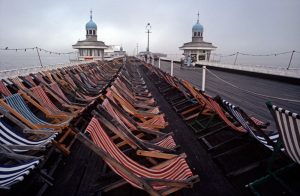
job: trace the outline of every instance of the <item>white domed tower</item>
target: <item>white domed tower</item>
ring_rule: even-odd
[[[93,21],[92,16],[92,11],[90,11],[90,20],[86,23],[85,27],[86,31],[86,39],[82,41],[78,41],[77,43],[73,45],[73,48],[79,50],[79,60],[102,60],[104,56],[104,49],[108,48],[103,41],[98,41],[97,38],[97,26],[95,22]]]
[[[200,24],[199,19],[199,13],[198,11],[198,16],[196,24],[192,26],[192,41],[190,42],[184,43],[183,46],[179,47],[179,49],[184,50],[183,56],[184,54],[185,58],[185,60],[189,63],[187,64],[196,63],[194,64],[199,63],[202,61],[209,61],[211,51],[216,49],[216,47],[212,45],[212,43],[203,41],[203,37],[204,27]]]

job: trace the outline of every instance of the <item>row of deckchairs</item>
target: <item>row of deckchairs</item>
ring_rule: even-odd
[[[163,130],[169,125],[165,120],[164,115],[156,105],[155,101],[135,65],[130,63],[130,59],[123,66],[119,66],[120,61],[108,63],[100,62],[55,70],[4,80],[0,84],[0,91],[3,98],[0,101],[0,111],[5,119],[10,121],[10,124],[18,125],[23,133],[16,135],[4,132],[1,141],[6,142],[5,148],[14,149],[14,154],[23,152],[29,149],[28,145],[45,150],[50,143],[62,151],[65,156],[72,152],[71,146],[75,142],[74,138],[86,145],[104,160],[111,170],[122,178],[110,185],[101,187],[100,191],[107,191],[128,183],[135,187],[146,191],[152,195],[167,195],[183,188],[191,188],[199,179],[198,175],[193,175],[192,171],[186,161],[186,155],[180,152],[171,132],[167,133]],[[23,144],[17,142],[13,144],[9,142],[29,133],[34,135],[34,139],[27,137],[22,137]],[[51,184],[55,183],[50,176],[44,175],[44,180]],[[47,137],[36,138],[36,133],[43,134],[48,133]],[[13,183],[2,187],[9,188]],[[5,139],[11,137],[10,141]],[[41,163],[33,162],[39,165]]]
[[[267,128],[269,124],[249,115],[239,107],[218,96],[213,98],[193,86],[190,82],[174,77],[153,66],[144,63],[144,67],[146,71],[166,100],[171,104],[174,109],[185,121],[196,134],[198,138],[207,149],[211,152],[215,160],[221,160],[225,156],[240,162],[245,161],[235,157],[236,154],[248,154],[247,158],[254,157],[246,161],[243,167],[237,169],[235,164],[235,170],[225,171],[228,176],[239,175],[252,170],[261,165],[262,162],[269,162],[267,170],[267,176],[261,178],[247,185],[255,195],[259,195],[257,188],[258,185],[272,178],[279,182],[290,194],[297,195],[287,184],[276,175],[285,169],[290,167],[290,165],[279,169],[272,169],[276,159],[282,161],[281,157],[285,155],[291,159],[291,165],[299,164],[300,150],[300,118],[298,114],[289,111],[276,106],[268,101],[267,105],[276,123],[277,130],[271,130]],[[251,148],[252,152],[248,153]]]
[[[192,171],[187,163],[185,154],[180,152],[171,132],[163,132],[168,124],[164,119],[164,115],[156,105],[155,101],[148,89],[145,82],[138,71],[136,65],[128,61],[116,78],[106,90],[106,93],[101,97],[102,101],[94,109],[88,125],[83,130],[84,134],[78,134],[76,137],[90,148],[102,158],[113,172],[122,177],[120,180],[98,189],[105,192],[128,183],[137,188],[145,190],[151,195],[167,195],[183,188],[191,188],[193,184],[199,181],[198,175],[193,175]],[[134,152],[129,154],[127,152]]]
[[[24,76],[4,79],[0,81],[0,92],[1,96],[0,105],[0,151],[1,155],[0,170],[0,189],[10,189],[11,186],[23,180],[34,168],[38,168],[38,170],[43,182],[46,182],[41,190],[45,190],[45,186],[53,185],[54,181],[51,175],[58,165],[61,159],[62,155],[68,155],[76,133],[76,123],[82,123],[81,118],[97,99],[100,99],[101,93],[114,78],[120,70],[121,66],[119,59],[112,62],[102,62],[66,67],[55,70],[50,70]],[[52,168],[45,168],[47,164]],[[47,174],[43,171],[52,171]]]

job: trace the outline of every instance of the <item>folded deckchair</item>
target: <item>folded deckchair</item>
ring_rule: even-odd
[[[86,130],[90,135],[93,141],[91,141],[81,133],[76,136],[81,142],[87,146],[103,159],[108,164],[112,170],[124,179],[117,184],[113,184],[115,188],[126,183],[126,182],[137,188],[147,191],[151,195],[166,195],[181,189],[184,188],[191,188],[193,184],[199,181],[199,177],[197,175],[193,176],[192,172],[186,162],[183,156],[179,156],[177,157],[150,168],[141,165],[128,157],[113,143],[105,132],[101,127],[99,121],[94,117],[89,124]]]
[[[267,170],[269,174],[247,185],[254,194],[259,195],[259,190],[258,192],[257,186],[266,182],[270,180],[270,179],[274,180],[285,189],[285,193],[287,192],[291,195],[299,195],[299,192],[295,192],[295,188],[285,182],[284,178],[280,177],[280,173],[281,174],[290,170],[295,166],[299,166],[300,162],[300,115],[272,104],[271,102],[266,102],[267,106],[273,118],[274,118],[279,135],[279,137],[277,141],[276,146],[270,159]],[[283,152],[292,162],[292,163],[278,169],[273,169],[276,159]],[[286,150],[282,151],[282,146]]]

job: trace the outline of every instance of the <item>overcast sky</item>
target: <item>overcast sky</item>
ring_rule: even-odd
[[[155,52],[172,53],[181,53],[178,48],[185,42],[191,41],[191,28],[196,23],[198,10],[200,14],[200,22],[204,27],[204,40],[211,42],[218,47],[216,52],[224,54],[233,53],[238,51],[252,53],[269,53],[296,50],[300,51],[300,0],[173,0],[84,0],[80,1],[70,0],[0,0],[0,47],[31,47],[38,46],[46,49],[60,51],[72,51],[72,45],[80,39],[85,39],[85,25],[89,20],[89,10],[93,9],[93,19],[98,26],[98,39],[109,45],[113,44],[122,45],[129,54],[133,54],[138,42],[140,51],[146,49],[146,40],[145,25],[150,21],[152,28],[150,39],[150,50]]]

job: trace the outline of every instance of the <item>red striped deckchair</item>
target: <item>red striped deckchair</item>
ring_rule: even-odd
[[[125,111],[130,114],[136,117],[141,121],[142,121],[140,125],[142,126],[146,126],[152,128],[165,128],[168,124],[164,119],[164,114],[158,114],[141,111],[137,110],[131,105],[125,105],[126,103],[121,102],[124,100],[115,94],[109,89],[107,89],[106,97],[116,104],[118,102],[124,110]],[[117,99],[117,100],[115,99],[116,97]]]
[[[118,114],[114,109],[107,99],[105,99],[102,104],[102,105],[113,118],[118,121],[118,123],[122,125],[125,130],[128,134],[132,134],[130,130],[126,127],[125,123],[121,120],[121,116],[120,118]],[[173,149],[176,147],[176,144],[172,136],[170,135],[157,141],[153,144],[164,148]],[[138,140],[139,140],[139,138],[135,138]],[[136,126],[135,129],[137,130]],[[133,126],[132,123],[131,125]]]
[[[103,129],[99,121],[94,117],[90,122],[86,130],[90,135],[93,142],[92,142],[80,132],[76,137],[96,153],[109,165],[111,169],[134,187],[147,191],[151,195],[166,195],[183,188],[191,188],[200,178],[196,175],[194,176],[188,165],[183,157],[179,156],[162,163],[151,168],[146,167],[133,160],[123,153],[110,139]],[[119,184],[124,185],[124,182]]]
[[[6,86],[1,80],[0,82],[0,91],[4,96],[8,96],[13,95],[11,93]]]

